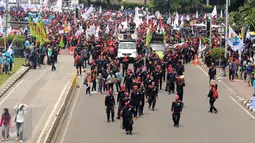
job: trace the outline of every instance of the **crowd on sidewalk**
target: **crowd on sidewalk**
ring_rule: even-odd
[[[14,54],[13,52],[3,51],[4,52],[0,53],[0,73],[5,73],[3,74],[12,73],[12,70],[14,62]]]

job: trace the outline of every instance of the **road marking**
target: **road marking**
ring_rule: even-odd
[[[255,117],[246,109],[237,101],[231,96],[228,96],[236,103],[250,116],[254,119],[255,119]],[[237,94],[232,90],[233,89],[228,88],[228,86],[222,82],[220,83],[223,84],[225,88],[226,88],[232,93],[235,95]],[[203,68],[201,68],[198,64],[198,66],[203,72],[204,73],[205,73],[207,77],[208,75]]]
[[[80,91],[83,89],[80,87],[77,93],[73,102],[74,103],[70,103],[73,104],[70,111],[68,117],[69,115],[68,121],[67,119],[66,127],[62,135],[62,139],[61,139],[60,143],[63,143],[65,139],[65,137],[69,128],[69,126],[73,116],[74,110],[76,106],[77,101],[80,94]],[[81,86],[81,83],[80,84]]]
[[[45,125],[44,126],[44,127],[41,132],[38,139],[37,138],[37,143],[40,143],[44,134],[46,129],[51,121],[54,114],[59,104],[61,99],[65,92],[70,82],[69,80],[64,87],[64,88],[61,93],[61,94],[56,103],[53,110],[52,111]]]
[[[205,73],[206,76],[209,76],[207,72],[200,66],[198,64],[198,66],[201,70],[204,74]]]
[[[252,119],[255,119],[255,117],[248,111],[237,101],[231,96],[229,97],[244,110]]]
[[[24,80],[23,78],[10,92],[6,95],[0,103],[1,106],[5,101],[14,91]]]

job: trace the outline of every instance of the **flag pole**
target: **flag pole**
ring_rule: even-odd
[[[227,55],[228,41],[228,12],[229,0],[226,0],[226,8],[225,21],[226,21],[225,24],[225,54],[224,55],[227,60]]]

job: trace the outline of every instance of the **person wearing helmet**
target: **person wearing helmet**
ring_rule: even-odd
[[[122,90],[118,91],[117,101],[118,105],[118,108],[117,119],[120,119],[120,114],[121,110],[124,106],[122,105],[124,105],[123,100],[125,97],[126,88],[123,84],[121,87],[121,89]]]
[[[105,98],[105,106],[107,117],[107,122],[110,122],[110,114],[111,112],[111,116],[113,123],[114,121],[114,113],[115,101],[112,90],[109,90],[107,96]]]
[[[183,106],[183,102],[179,100],[179,96],[177,94],[176,97],[174,101],[172,103],[171,109],[172,119],[174,123],[174,127],[179,127],[179,123],[182,111]]]
[[[138,90],[138,86],[134,85],[136,86],[133,86],[133,91],[131,93],[132,106],[133,106],[135,114],[136,117],[138,112],[138,111],[140,103],[140,99],[139,101],[140,97],[139,99],[140,95],[138,94],[140,94]]]
[[[133,130],[133,125],[134,123],[133,118],[136,119],[134,110],[132,106],[131,106],[129,102],[125,102],[125,105],[122,110],[121,115],[122,120],[123,118],[123,124],[122,122],[123,128],[123,130],[125,130],[127,135],[131,135]]]

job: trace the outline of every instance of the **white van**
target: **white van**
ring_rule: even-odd
[[[125,56],[129,57],[128,58],[128,59],[133,60],[136,58],[137,54],[136,44],[135,41],[120,41],[119,43],[118,50],[117,59],[118,57],[121,61],[124,57]]]

